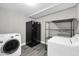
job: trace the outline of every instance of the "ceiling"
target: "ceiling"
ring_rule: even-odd
[[[33,14],[39,11],[47,8],[56,4],[57,3],[39,3],[34,6],[31,6],[24,3],[0,3],[0,7],[9,8],[7,9],[13,10],[24,15],[24,16],[28,17]]]
[[[40,11],[41,12],[37,12],[31,15],[30,14],[30,18],[34,19],[38,19],[49,15],[54,14],[58,12],[60,12],[67,9],[72,8],[78,5],[75,3],[61,3],[59,4],[55,4],[48,8]]]

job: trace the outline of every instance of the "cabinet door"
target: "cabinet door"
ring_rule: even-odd
[[[31,39],[32,27],[32,22],[26,22],[26,44],[31,43]]]
[[[41,27],[40,23],[37,23],[37,41],[40,42],[41,36]]]

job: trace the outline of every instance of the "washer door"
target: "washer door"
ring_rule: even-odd
[[[19,48],[20,44],[18,40],[14,39],[8,41],[4,44],[3,48],[3,52],[9,54],[13,54],[11,53],[17,52],[15,51]]]

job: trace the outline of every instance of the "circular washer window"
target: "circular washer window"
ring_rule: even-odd
[[[11,39],[13,40],[9,40],[8,43],[7,41],[3,47],[3,52],[8,54],[12,54],[12,53],[16,52],[16,51],[18,48],[20,44],[18,40],[14,39]]]

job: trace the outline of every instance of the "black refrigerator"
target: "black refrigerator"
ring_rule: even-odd
[[[38,22],[32,21],[28,21],[30,22],[26,22],[26,45],[30,46],[28,47],[33,47],[39,44],[41,40],[41,24]]]

